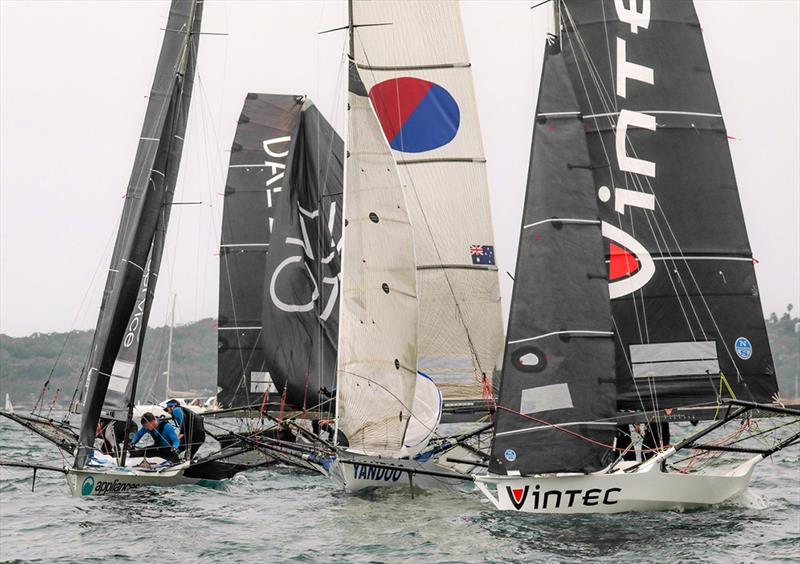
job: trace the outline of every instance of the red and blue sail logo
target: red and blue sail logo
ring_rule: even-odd
[[[452,95],[440,85],[421,79],[410,77],[400,77],[381,82],[373,86],[369,95],[385,135],[392,149],[408,153],[421,153],[441,147],[452,141],[458,131],[460,123],[460,112],[459,107]]]

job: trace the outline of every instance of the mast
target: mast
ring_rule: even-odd
[[[130,180],[88,363],[79,443],[74,466],[82,468],[92,451],[97,423],[102,412],[114,419],[131,421],[142,347],[159,270],[185,133],[192,88],[202,14],[202,3],[173,0]]]
[[[173,337],[175,321],[175,308],[177,295],[173,294],[170,322],[166,367],[165,376],[165,401],[170,400],[170,389],[171,367],[172,353]]]

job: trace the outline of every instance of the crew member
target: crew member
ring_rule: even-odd
[[[202,416],[194,412],[187,407],[181,407],[177,400],[173,399],[166,402],[165,411],[170,414],[177,425],[179,429],[179,436],[180,442],[179,453],[188,449],[189,455],[189,459],[193,458],[198,450],[205,440],[205,431]]]
[[[131,448],[147,433],[153,438],[153,445],[142,449],[134,450],[130,452],[130,456],[157,456],[173,462],[179,462],[178,449],[180,446],[180,441],[177,434],[171,424],[165,419],[158,419],[150,412],[145,412],[141,419],[142,426],[133,437],[130,444]]]

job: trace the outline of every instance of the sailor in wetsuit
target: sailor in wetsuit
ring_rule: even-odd
[[[177,400],[171,399],[166,402],[165,411],[171,415],[179,429],[180,446],[178,450],[182,452],[188,449],[189,453],[189,459],[193,458],[197,451],[205,440],[205,431],[202,416],[194,412],[187,407],[181,407]]]
[[[150,412],[145,412],[141,419],[142,426],[133,437],[130,444],[131,449],[145,434],[149,434],[153,439],[154,445],[141,449],[131,450],[130,457],[141,456],[147,457],[150,456],[163,458],[172,462],[179,462],[178,451],[180,444],[178,436],[171,424],[165,419],[158,419]]]

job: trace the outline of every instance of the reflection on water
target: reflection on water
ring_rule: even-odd
[[[346,495],[320,476],[283,467],[264,469],[236,477],[217,490],[196,485],[167,489],[142,489],[116,496],[77,499],[70,497],[63,476],[39,472],[35,492],[31,493],[31,471],[0,467],[0,560],[82,561],[95,560],[254,561],[362,562],[414,560],[463,562],[672,561],[736,562],[762,560],[796,562],[800,559],[800,449],[795,448],[759,465],[750,491],[741,498],[712,510],[596,516],[544,516],[498,513],[476,490],[442,491],[411,497],[409,489],[383,490],[360,496]],[[50,446],[3,419],[0,423],[0,458],[58,464],[62,461]]]

